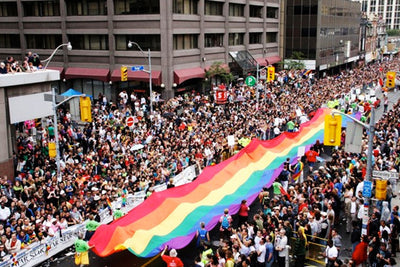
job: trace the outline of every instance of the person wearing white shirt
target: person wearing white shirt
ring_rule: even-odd
[[[286,234],[286,231],[283,229],[281,229],[279,233],[279,236],[277,236],[275,246],[276,251],[278,251],[278,266],[280,267],[284,267],[285,265],[285,259],[287,252],[287,244],[288,240],[285,234]]]
[[[259,243],[259,245],[256,251],[257,255],[257,266],[262,267],[266,266],[265,265],[266,251],[266,247],[265,245],[266,241],[264,237],[262,237]]]
[[[328,245],[325,250],[324,254],[326,265],[327,266],[334,266],[334,262],[335,262],[338,256],[338,252],[337,248],[333,245],[333,240],[331,239],[328,240]]]
[[[0,207],[0,222],[6,223],[5,222],[9,217],[11,213],[9,208],[5,206],[4,200],[3,202],[2,200]]]

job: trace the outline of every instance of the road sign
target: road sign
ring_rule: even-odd
[[[399,175],[398,172],[394,171],[375,171],[375,169],[372,173],[373,178],[374,177],[378,177],[382,179],[398,179]]]
[[[143,71],[144,70],[144,66],[142,65],[140,66],[133,66],[131,67],[131,71]]]
[[[246,85],[249,86],[254,86],[256,83],[256,78],[253,76],[248,76],[245,81]]]
[[[267,72],[266,68],[262,68],[260,71],[260,79],[262,80],[266,80],[267,78]]]
[[[126,121],[126,126],[131,127],[133,127],[134,123],[134,118],[132,117],[128,117]]]
[[[363,190],[362,195],[365,197],[371,198],[369,197],[371,197],[372,187],[372,182],[370,181],[364,181]]]
[[[52,102],[53,101],[53,97],[52,94],[44,94],[44,101],[48,102]],[[62,102],[63,101],[68,98],[67,96],[57,95],[56,96],[56,103]]]

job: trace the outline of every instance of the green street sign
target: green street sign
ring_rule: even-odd
[[[256,83],[256,78],[253,76],[248,76],[245,80],[246,85],[249,86],[254,86]]]

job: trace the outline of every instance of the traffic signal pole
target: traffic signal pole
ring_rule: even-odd
[[[376,107],[372,106],[371,111],[370,121],[368,125],[346,114],[339,111],[332,111],[332,117],[336,114],[340,114],[345,116],[355,122],[361,125],[369,131],[368,140],[367,160],[367,164],[366,181],[372,182],[372,168],[373,142],[375,134],[375,108]],[[364,196],[364,217],[362,223],[362,235],[367,235],[367,228],[369,216],[369,208],[371,197]]]
[[[69,97],[62,101],[57,104],[56,99],[56,94],[54,86],[52,89],[52,105],[53,111],[54,131],[55,138],[56,154],[56,160],[57,172],[56,174],[58,183],[62,181],[62,179],[60,167],[60,156],[59,145],[58,126],[57,113],[57,109],[59,106],[73,98],[77,97],[86,96],[85,94],[79,95],[74,95]]]

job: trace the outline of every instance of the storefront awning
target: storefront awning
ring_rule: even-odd
[[[128,69],[128,80],[139,81],[145,82],[149,83],[149,75],[147,72],[141,71],[132,71]],[[160,85],[161,83],[161,71],[152,71],[152,83],[156,85]],[[117,69],[112,72],[111,77],[111,81],[120,81],[121,79],[121,69]]]
[[[79,68],[71,67],[73,68],[68,68],[65,72],[65,78],[68,79],[78,79],[76,78],[89,79],[100,80],[104,82],[108,81],[109,70],[108,69],[104,69],[84,68]]]
[[[194,68],[177,70],[174,71],[174,82],[178,84],[180,84],[185,81],[190,79],[197,78],[205,78],[205,72],[203,68],[197,67],[198,68]]]
[[[267,57],[266,60],[268,65],[271,65],[281,61],[281,58],[278,56],[270,56],[272,57]]]
[[[266,60],[266,58],[257,58],[254,60],[256,60],[259,66],[267,66],[268,64]]]

